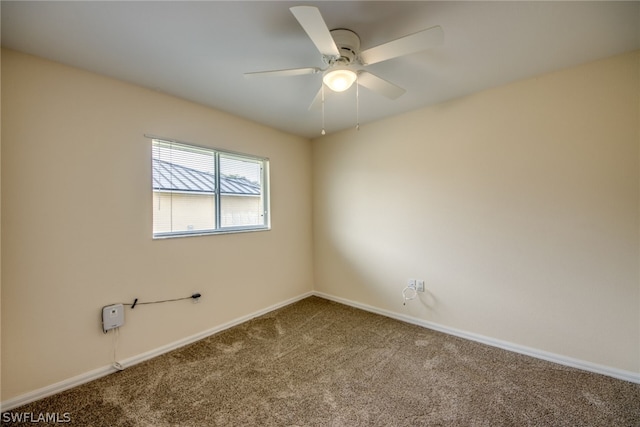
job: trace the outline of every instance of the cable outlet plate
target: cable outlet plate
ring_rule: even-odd
[[[408,279],[407,283],[407,287],[413,289],[418,292],[424,292],[425,290],[425,281],[423,280],[412,279]]]
[[[109,330],[117,328],[124,325],[124,308],[122,304],[116,304],[103,307],[102,312],[102,318],[103,332],[107,332]]]

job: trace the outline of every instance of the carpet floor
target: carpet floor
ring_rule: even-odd
[[[202,340],[114,374],[13,410],[5,414],[30,413],[36,414],[48,413],[67,414],[68,425],[87,426],[489,426],[567,426],[640,427],[640,385],[566,367],[451,336],[315,297],[310,297]],[[10,421],[2,425],[37,425]]]

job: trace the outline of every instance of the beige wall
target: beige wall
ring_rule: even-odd
[[[639,56],[636,52],[497,88],[468,97],[318,139],[313,141],[315,287],[320,292],[507,342],[636,373],[640,372],[639,194],[639,92]],[[403,306],[401,292],[408,278],[425,279],[428,292]]]
[[[169,299],[203,293],[200,305],[185,301],[126,310],[126,324],[120,331],[119,360],[138,355],[312,290],[311,213],[311,150],[309,142],[205,107],[103,77],[11,51],[2,50],[2,397],[3,401],[112,363],[112,337],[101,332],[99,314],[102,306],[112,303]],[[144,133],[270,158],[272,231],[160,240],[152,240],[151,143]]]

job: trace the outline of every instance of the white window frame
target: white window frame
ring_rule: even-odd
[[[209,235],[271,230],[270,219],[269,188],[269,162],[268,158],[198,145],[160,137],[144,135],[152,140],[151,149],[152,174],[151,179],[152,194],[159,193],[179,194],[185,192],[178,190],[161,191],[154,188],[153,177],[153,162],[155,154],[154,150],[157,144],[172,147],[201,150],[212,154],[214,160],[215,190],[211,193],[215,199],[214,228],[206,229],[155,232],[155,222],[152,221],[152,231],[153,239],[160,239]],[[222,225],[222,195],[220,181],[220,157],[229,158],[258,163],[260,165],[261,205],[263,209],[262,216],[262,224],[254,225],[226,226]]]

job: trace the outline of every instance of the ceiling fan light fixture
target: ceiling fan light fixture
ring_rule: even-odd
[[[335,68],[323,75],[323,82],[332,90],[336,92],[342,92],[350,88],[356,80],[357,76],[355,72],[349,69],[345,68]]]

